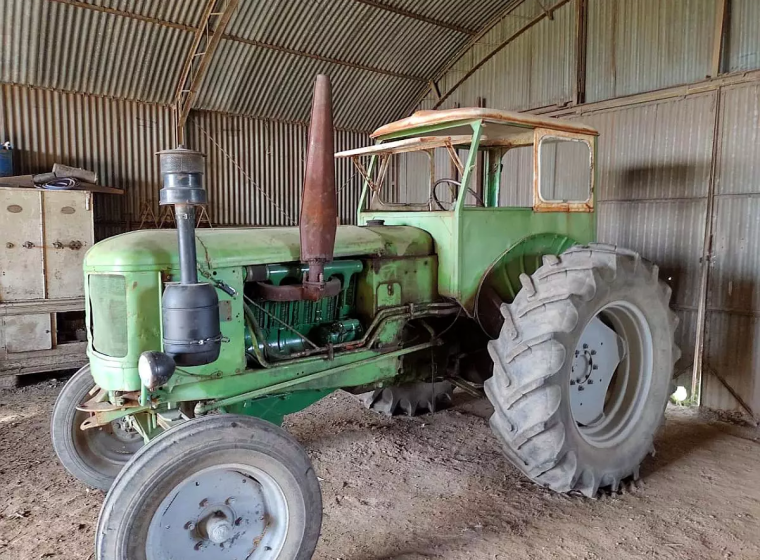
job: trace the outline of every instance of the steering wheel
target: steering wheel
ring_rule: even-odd
[[[447,210],[437,196],[437,189],[439,185],[445,183],[449,184],[450,191],[453,199],[450,204],[455,204],[457,199],[456,192],[453,188],[454,186],[461,187],[461,182],[448,178],[441,178],[432,185],[431,190],[432,198],[438,208],[445,211]],[[485,207],[485,204],[479,194],[475,192],[472,188],[468,187],[467,190],[474,197],[481,207]]]

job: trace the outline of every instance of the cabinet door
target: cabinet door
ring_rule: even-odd
[[[41,192],[33,189],[18,189],[0,188],[0,301],[14,301],[44,298],[43,257],[43,246],[41,212]]]
[[[32,314],[30,315],[11,315],[2,318],[2,325],[4,332],[5,346],[8,354],[40,350],[52,349],[51,314]]]
[[[83,278],[83,261],[85,253],[93,245],[93,215],[91,193],[80,191],[49,191],[44,193],[44,234],[45,238],[47,297],[51,299],[83,297],[84,293]]]

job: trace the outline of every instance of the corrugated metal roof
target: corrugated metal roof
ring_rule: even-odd
[[[241,1],[209,66],[195,107],[285,121],[306,121],[312,78],[317,71],[330,75],[335,83],[336,125],[341,128],[369,130],[386,121],[401,116],[440,68],[505,7],[499,0],[444,0],[339,0],[318,2],[307,0]],[[1,29],[3,36],[0,82],[163,104],[173,103],[180,74],[188,57],[207,2],[156,0],[4,0]]]
[[[494,15],[504,9],[505,0],[481,0],[469,3],[458,0],[383,0],[377,3],[397,8],[476,31],[481,30]]]
[[[161,21],[194,27],[199,27],[205,2],[201,0],[184,0],[180,1],[172,0],[80,0],[76,1],[68,0],[50,0],[64,3],[83,4],[102,9],[145,17]]]
[[[419,83],[393,76],[373,73],[369,71],[269,49],[252,47],[239,42],[223,40],[217,50],[215,63],[210,69],[196,102],[196,108],[287,121],[308,121],[314,76],[319,73],[330,75],[333,86],[333,113],[336,126],[345,129],[370,130],[375,126],[398,116],[399,98],[407,102],[419,88]]]
[[[4,40],[0,68],[0,82],[22,84],[72,92],[80,92],[157,103],[169,103],[173,98],[181,69],[191,45],[193,32],[101,11],[92,10],[50,0],[4,0],[4,16],[1,23]]]

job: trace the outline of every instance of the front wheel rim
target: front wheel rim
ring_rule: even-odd
[[[154,513],[149,526],[146,542],[146,555],[157,560],[170,560],[176,558],[197,558],[205,560],[225,559],[238,557],[252,560],[275,559],[284,547],[288,526],[288,507],[283,490],[273,477],[256,467],[239,464],[224,464],[210,467],[193,474],[171,489]]]
[[[576,348],[570,378],[571,413],[577,429],[583,439],[595,447],[604,448],[615,446],[626,440],[640,421],[651,386],[653,375],[653,338],[647,319],[639,308],[630,302],[621,300],[606,304],[586,325]],[[611,345],[616,345],[618,363],[608,350]],[[588,385],[589,381],[598,383],[596,387]],[[602,359],[595,364],[593,359],[598,356]],[[594,412],[588,412],[589,404]],[[586,410],[580,407],[586,403]],[[599,385],[605,386],[602,392]]]

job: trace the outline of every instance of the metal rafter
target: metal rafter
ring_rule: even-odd
[[[526,23],[526,24],[499,44],[474,65],[447,91],[437,100],[433,107],[436,109],[442,105],[448,97],[475,73],[481,67],[498,53],[524,33],[546,18],[552,13],[572,0],[560,0],[551,7]]]
[[[122,10],[106,7],[91,4],[75,0],[47,0],[50,2],[61,4],[78,8],[85,9],[102,13],[124,17],[169,28],[192,32],[196,32],[198,28],[188,25],[173,22]]]
[[[177,144],[184,144],[185,138],[185,125],[199,88],[207,70],[210,62],[233,12],[237,7],[239,0],[209,0],[203,12],[202,24],[196,32],[192,47],[183,69],[178,85],[175,98],[176,106],[176,122]]]
[[[314,54],[299,50],[251,39],[248,39],[227,34],[223,34],[224,39],[252,46],[274,51],[286,53],[305,58],[308,58],[343,66],[364,70],[369,72],[381,74],[419,82],[427,82],[426,78],[414,75],[382,69],[374,66],[357,63],[335,58]]]
[[[512,14],[526,0],[510,0],[504,8],[491,19],[474,35],[452,56],[439,69],[429,82],[428,87],[424,88],[414,101],[409,110],[412,110],[418,106],[431,90],[435,92],[436,98],[439,100],[441,95],[438,89],[438,82],[456,63],[463,56],[489,32],[504,19]]]
[[[427,23],[436,26],[469,35],[474,35],[478,33],[478,30],[471,29],[430,17],[426,16],[407,10],[400,8],[375,0],[354,0],[354,2],[371,6],[377,9],[398,14],[408,18]]]

